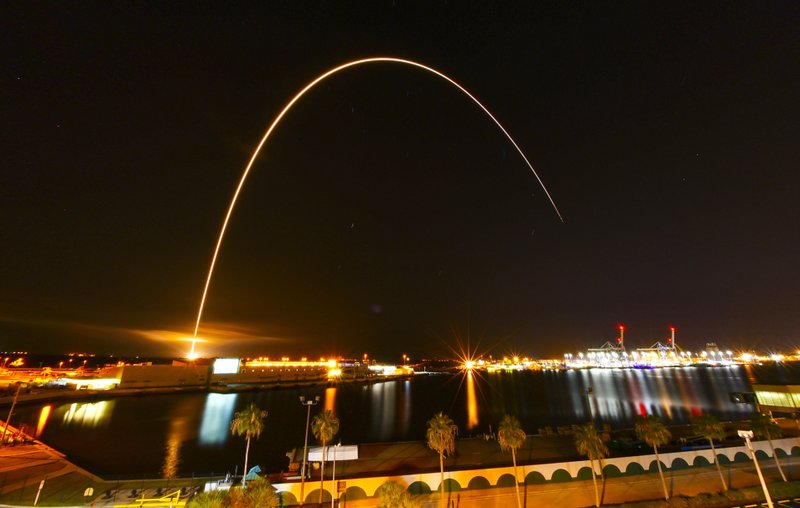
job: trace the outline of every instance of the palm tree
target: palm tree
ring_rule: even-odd
[[[319,503],[322,503],[322,499],[324,484],[325,455],[327,445],[338,432],[339,428],[339,419],[335,416],[331,410],[325,410],[314,417],[311,426],[313,434],[320,442],[322,446],[322,461],[320,485]]]
[[[574,434],[574,441],[576,448],[579,453],[588,457],[590,462],[595,495],[596,506],[600,507],[600,497],[596,477],[594,463],[595,459],[599,462],[608,455],[609,451],[606,445],[602,434],[598,432],[593,422],[589,422],[576,428]],[[601,476],[602,474],[602,462],[601,465]]]
[[[724,424],[718,421],[718,419],[712,415],[707,413],[702,413],[691,418],[691,422],[696,432],[708,440],[712,450],[714,463],[717,469],[724,491],[729,490],[718,462],[714,444],[714,440],[723,440],[726,436]]]
[[[760,412],[757,412],[752,415],[750,420],[751,428],[755,436],[761,438],[767,438],[777,467],[784,482],[788,481],[781,467],[779,460],[777,456],[772,442],[772,438],[780,438],[782,434],[780,427],[771,416]]]
[[[429,448],[435,451],[439,454],[441,481],[441,503],[443,507],[445,503],[444,490],[444,469],[443,462],[445,454],[452,453],[455,449],[455,439],[458,432],[458,427],[449,416],[439,412],[427,422],[426,440]]]
[[[238,436],[246,436],[246,447],[243,474],[242,485],[246,485],[247,468],[250,443],[252,437],[259,438],[264,428],[264,421],[269,413],[257,407],[253,402],[248,407],[240,412],[236,412],[231,423],[231,434]]]
[[[498,439],[501,449],[505,451],[510,450],[512,454],[512,459],[514,471],[515,485],[518,508],[521,508],[521,504],[519,492],[516,458],[516,449],[520,448],[526,439],[526,434],[521,427],[518,419],[510,415],[505,414],[499,424],[498,435]]]
[[[640,416],[636,418],[635,427],[635,433],[637,438],[645,442],[654,449],[658,471],[660,476],[665,497],[665,501],[669,499],[669,496],[658,453],[658,447],[663,445],[669,443],[672,437],[670,432],[664,425],[656,415],[648,415],[646,416]]]

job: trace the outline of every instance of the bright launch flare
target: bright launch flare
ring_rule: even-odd
[[[292,98],[276,117],[270,125],[254,151],[242,175],[234,193],[222,225],[213,254],[200,303],[194,332],[194,336],[197,336],[208,291],[217,259],[229,221],[236,204],[237,200],[253,164],[267,140],[280,121],[300,98],[320,82],[334,74],[346,69],[364,64],[383,62],[403,64],[419,68],[434,74],[450,83],[465,94],[487,114],[505,135],[515,148],[536,178],[562,223],[563,219],[553,199],[543,182],[522,150],[504,127],[490,111],[473,95],[461,85],[449,77],[435,69],[414,61],[391,57],[375,57],[350,61],[327,71],[313,80]]]

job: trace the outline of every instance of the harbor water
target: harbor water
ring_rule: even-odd
[[[749,366],[696,367],[647,369],[608,369],[439,374],[365,384],[346,384],[305,388],[285,388],[256,392],[224,393],[194,393],[124,397],[100,397],[96,400],[20,406],[11,420],[24,425],[45,443],[65,453],[71,461],[107,478],[199,475],[232,473],[241,465],[245,444],[244,439],[230,435],[230,423],[235,413],[253,402],[268,412],[264,433],[251,444],[250,463],[272,473],[289,469],[286,453],[303,444],[307,408],[300,405],[299,396],[320,396],[320,401],[310,414],[329,408],[340,418],[340,432],[334,441],[349,444],[425,439],[426,421],[439,410],[451,416],[459,427],[459,436],[489,434],[505,413],[519,418],[526,433],[594,420],[618,428],[631,427],[637,414],[656,414],[669,424],[687,423],[693,414],[709,412],[724,420],[744,419],[755,409],[750,405],[732,403],[728,393],[751,391],[751,383],[764,376],[787,383],[794,373],[783,370],[764,372]]]

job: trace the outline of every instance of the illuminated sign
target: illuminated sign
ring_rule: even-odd
[[[236,358],[220,358],[215,360],[213,367],[213,374],[237,374],[239,371],[240,359]]]

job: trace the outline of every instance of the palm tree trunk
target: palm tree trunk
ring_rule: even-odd
[[[440,469],[441,481],[440,485],[441,493],[441,503],[442,508],[445,508],[445,487],[444,483],[443,462],[443,454],[441,453],[439,454],[440,462]]]
[[[658,471],[660,476],[665,497],[665,500],[669,500],[669,496],[665,480],[661,466],[660,459],[658,453],[657,446],[654,446],[655,456],[656,454],[657,465]]]
[[[327,443],[323,442],[322,452],[321,475],[320,484],[319,503],[321,504],[323,500],[324,477],[325,465],[325,458],[326,444]]]
[[[716,467],[722,483],[724,492],[728,490],[728,487],[726,483],[719,463],[717,459],[717,455],[715,449],[714,444],[712,439],[708,439],[712,450],[714,463]]]
[[[604,470],[604,461],[602,457],[598,459],[598,463],[600,468],[600,477],[602,486],[601,497],[601,505],[604,500],[605,489],[606,483],[605,485]]]
[[[246,486],[246,481],[247,469],[249,452],[250,440],[250,436],[248,433],[246,444],[246,450],[244,464],[244,466],[242,484],[243,487]]]
[[[517,468],[515,454],[515,450],[516,449],[512,448],[512,458],[514,473],[515,485],[516,497],[518,508],[521,508],[521,505],[519,489],[519,484],[517,474]]]
[[[594,467],[594,460],[592,456],[590,456],[591,473],[593,482],[595,497],[595,506],[598,507],[600,506],[599,492],[598,489]]]
[[[778,458],[775,452],[775,451],[771,438],[768,437],[768,441],[772,452],[773,457],[779,472],[784,482],[788,481],[782,469]]]

